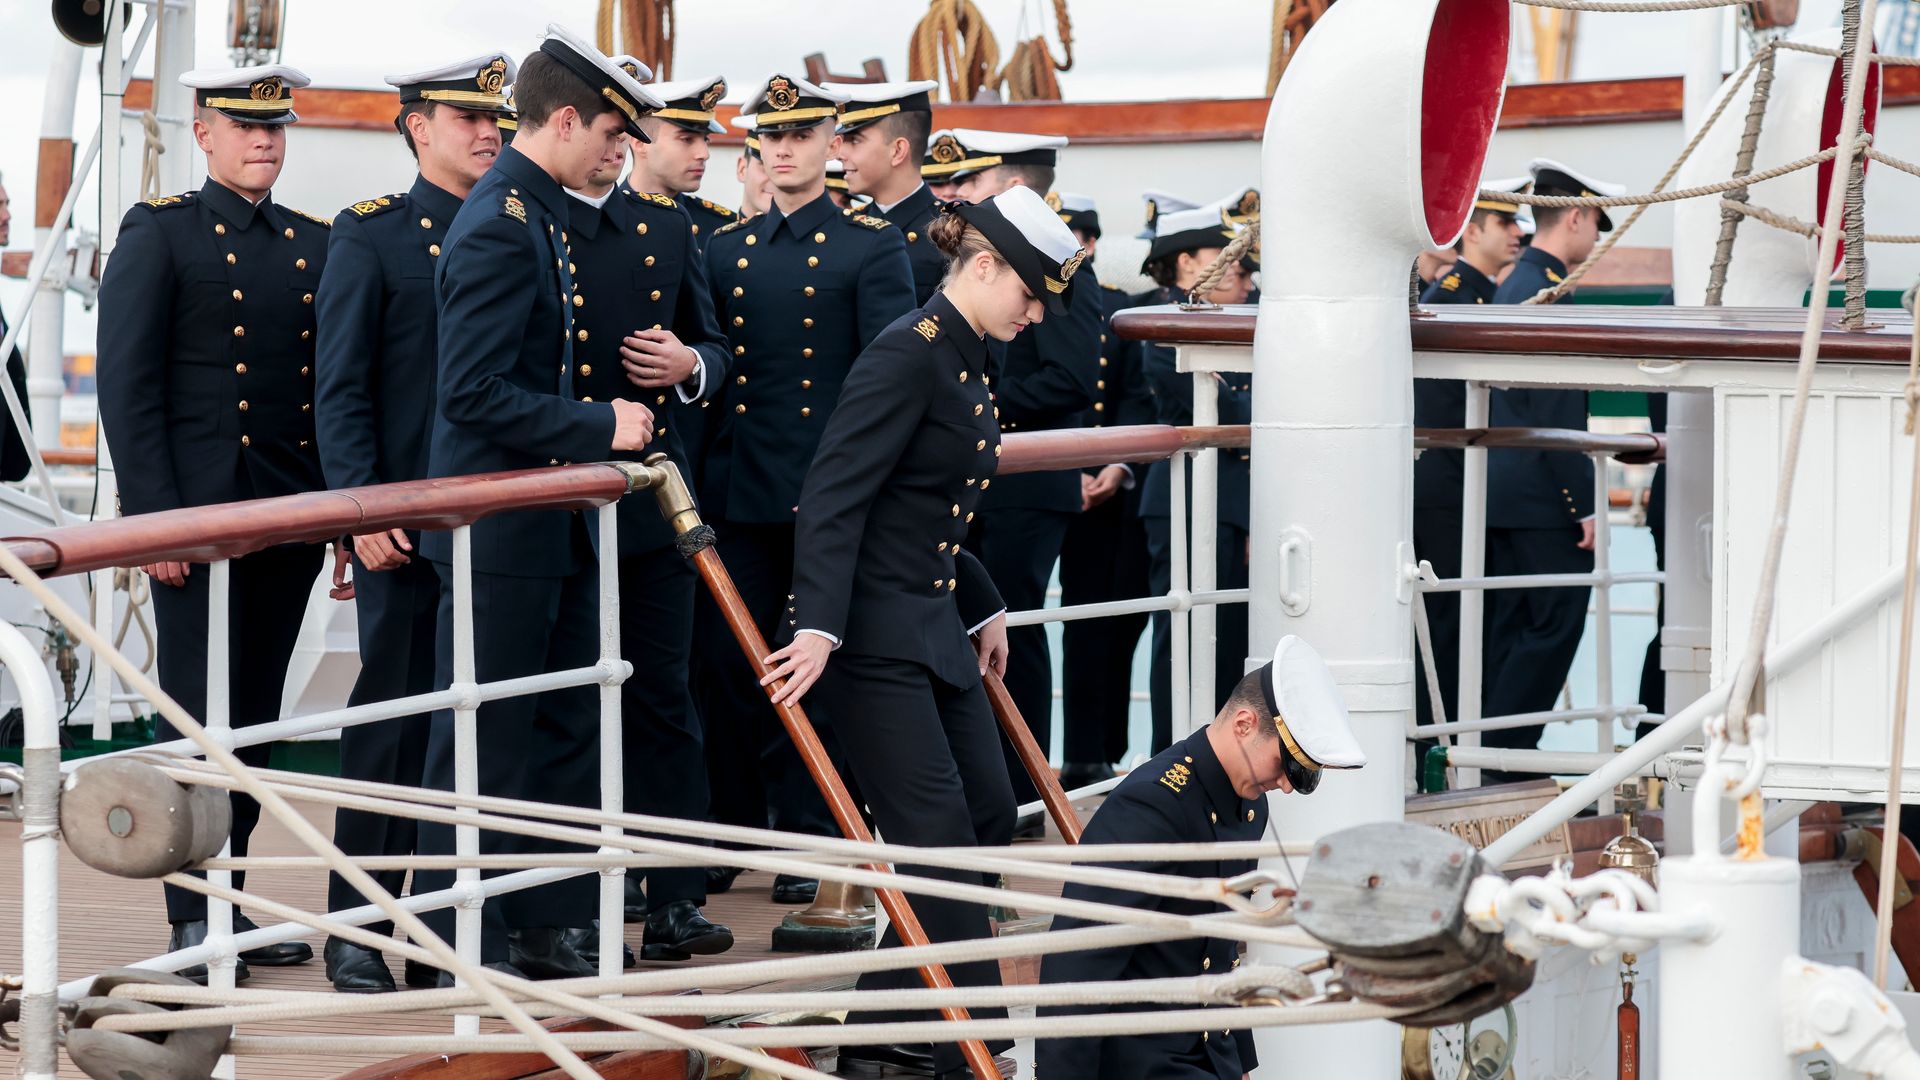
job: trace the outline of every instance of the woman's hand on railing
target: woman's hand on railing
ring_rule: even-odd
[[[996,675],[1005,677],[1008,656],[1008,634],[1006,614],[1004,610],[993,617],[974,634],[974,641],[982,677],[990,670]]]
[[[824,669],[833,646],[827,638],[817,633],[803,632],[796,635],[793,642],[764,659],[770,670],[759,682],[764,688],[782,679],[787,680],[771,697],[775,706],[796,704],[817,680]]]
[[[613,407],[616,419],[616,426],[611,449],[617,451],[636,451],[644,448],[652,439],[654,432],[652,411],[641,404],[623,399],[614,399],[609,404]]]

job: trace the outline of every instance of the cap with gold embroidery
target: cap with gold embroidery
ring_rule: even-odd
[[[941,152],[943,157],[957,161],[960,151],[951,129],[939,129],[930,133],[927,151],[923,157],[921,169],[923,180],[932,183],[944,183],[951,182],[946,162],[935,156],[936,148],[947,147]]]
[[[1531,174],[1515,177],[1483,179],[1480,184],[1480,192],[1473,204],[1474,209],[1492,211],[1517,217],[1521,211],[1521,203],[1498,198],[1499,193],[1528,194],[1534,181]]]
[[[1157,260],[1181,253],[1210,248],[1223,248],[1239,236],[1243,229],[1258,222],[1259,210],[1259,192],[1250,187],[1206,205],[1168,211],[1164,204],[1149,200],[1152,216],[1150,224],[1151,243],[1142,267]],[[1258,254],[1250,253],[1256,267]]]
[[[1194,209],[1197,204],[1180,196],[1153,189],[1149,189],[1141,194],[1144,202],[1145,224],[1141,231],[1136,234],[1136,238],[1150,241],[1154,239],[1157,220],[1161,215],[1177,211]]]
[[[1272,661],[1260,670],[1268,706],[1285,741],[1287,752],[1308,769],[1357,769],[1366,765],[1366,754],[1352,733],[1345,701],[1334,676],[1320,655],[1303,639],[1288,634],[1279,641]]]
[[[753,131],[760,132],[790,129],[809,126],[837,117],[846,96],[800,78],[776,73],[759,85],[742,106],[742,117],[752,117]]]
[[[649,89],[666,104],[654,115],[689,131],[712,134],[723,133],[726,129],[715,119],[715,109],[727,91],[727,85],[722,77],[714,77],[651,83]]]
[[[422,101],[431,101],[469,110],[504,116],[511,112],[506,90],[517,74],[518,64],[505,52],[493,52],[427,71],[406,75],[388,75],[385,81],[399,90],[400,101],[404,105]]]
[[[883,83],[822,83],[823,88],[842,95],[845,100],[839,119],[839,132],[843,134],[859,129],[891,115],[907,112],[932,113],[931,91],[937,90],[939,83],[929,80],[916,80],[907,82]]]
[[[557,24],[549,24],[539,51],[559,62],[587,86],[612,104],[624,116],[626,133],[643,142],[651,141],[639,124],[641,118],[662,107],[664,103],[640,83],[651,76],[651,71],[632,57],[624,57],[636,70],[629,71],[586,41]]]
[[[1041,300],[1051,314],[1062,315],[1069,309],[1075,274],[1088,256],[1078,239],[1040,195],[1023,185],[1016,185],[998,195],[978,203],[951,203],[951,210],[980,231],[1036,299]]]
[[[1055,191],[1046,195],[1046,202],[1070,229],[1097,239],[1101,237],[1101,229],[1096,205],[1091,197],[1075,193]]]
[[[956,128],[940,132],[930,142],[928,155],[933,164],[922,169],[924,178],[956,181],[974,173],[997,166],[1026,164],[1052,167],[1057,163],[1058,151],[1068,145],[1068,138],[1060,136]]]
[[[236,120],[248,123],[280,125],[296,122],[292,91],[310,86],[311,80],[305,73],[286,65],[271,64],[232,69],[198,69],[179,75],[179,84],[194,90],[196,105],[214,109]]]
[[[1617,196],[1625,193],[1625,187],[1619,184],[1591,179],[1551,159],[1536,158],[1528,166],[1533,182],[1533,194],[1547,196],[1593,197],[1598,196]],[[1612,231],[1613,224],[1605,209],[1600,207],[1597,211],[1600,232]]]

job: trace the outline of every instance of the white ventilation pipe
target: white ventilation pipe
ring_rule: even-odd
[[[1360,822],[1400,819],[1403,811],[1407,727],[1413,706],[1411,597],[1403,571],[1411,563],[1412,403],[1409,274],[1418,251],[1450,245],[1465,227],[1502,98],[1510,21],[1508,0],[1341,0],[1316,24],[1291,62],[1271,105],[1263,146],[1263,292],[1255,337],[1250,644],[1255,656],[1269,656],[1282,634],[1300,634],[1325,657],[1344,690],[1354,730],[1370,760],[1365,770],[1331,774],[1312,797],[1275,796],[1274,818],[1283,840],[1306,841]],[[1400,1036],[1392,1024],[1268,1029],[1257,1035],[1263,1076],[1292,1075],[1303,1062],[1357,1076],[1397,1076]]]

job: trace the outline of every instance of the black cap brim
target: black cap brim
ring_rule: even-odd
[[[625,133],[644,143],[652,142],[639,123],[642,111],[640,103],[628,100],[613,87],[609,86],[610,76],[589,60],[551,37],[540,45],[540,51],[558,61],[585,84],[590,91],[598,91],[623,116]]]
[[[950,210],[981,231],[1003,261],[1009,265],[1034,297],[1040,299],[1050,315],[1065,315],[1070,308],[1077,274],[1069,277],[1057,292],[1048,272],[1057,268],[1047,262],[1021,231],[990,202],[975,203],[957,202],[950,205]]]

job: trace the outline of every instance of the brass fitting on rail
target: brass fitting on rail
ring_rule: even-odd
[[[695,552],[712,544],[715,538],[711,529],[702,522],[690,491],[676,464],[664,452],[647,456],[642,463],[612,462],[627,477],[629,493],[647,490],[653,491],[662,515],[675,533],[677,545],[684,556],[691,557]]]

